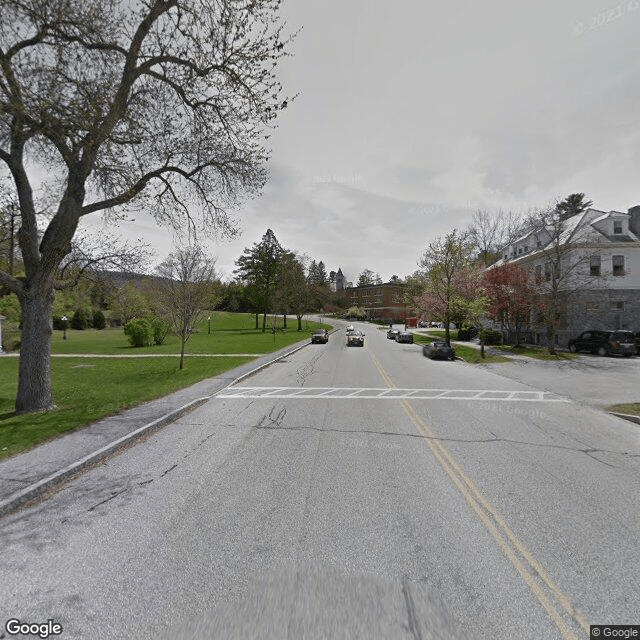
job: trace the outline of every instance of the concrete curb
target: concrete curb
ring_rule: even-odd
[[[614,412],[608,412],[609,414],[626,420],[634,423],[640,425],[640,416],[633,415]]]
[[[222,390],[222,388],[211,395],[198,398],[136,429],[77,461],[39,481],[28,486],[0,501],[0,517],[8,514],[66,481],[78,473],[95,465],[118,450],[122,449],[137,439],[147,435],[173,422],[204,404]],[[227,385],[223,389],[231,387],[246,378],[279,361],[299,351],[312,343],[305,343],[271,360],[240,376]]]

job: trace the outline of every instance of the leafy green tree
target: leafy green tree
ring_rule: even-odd
[[[117,0],[85,0],[77,2],[3,0],[0,39],[0,160],[8,170],[20,212],[17,237],[26,277],[20,280],[7,269],[0,270],[0,283],[18,295],[22,309],[22,338],[16,408],[20,413],[54,408],[50,363],[53,290],[65,285],[59,277],[60,267],[71,250],[80,221],[96,213],[115,226],[125,214],[145,210],[159,222],[181,232],[199,227],[230,234],[233,229],[226,212],[246,194],[258,194],[267,179],[265,139],[275,117],[288,104],[273,73],[291,38],[283,38],[279,1],[195,0],[161,0],[150,2],[124,2]],[[36,212],[43,207],[40,195],[57,194],[44,223],[37,220]],[[44,181],[43,189],[36,189],[35,181]]]
[[[293,252],[285,251],[282,256],[277,286],[276,300],[281,310],[285,315],[285,328],[286,326],[286,313],[290,312],[295,314],[297,321],[297,331],[302,331],[302,319],[305,313],[311,309],[312,297],[305,273],[304,262]]]
[[[593,203],[591,200],[585,201],[585,193],[576,193],[568,195],[563,201],[557,202],[556,209],[561,222],[573,216],[581,213],[587,210]]]
[[[93,312],[92,325],[94,329],[103,330],[106,326],[106,319],[104,314],[101,310],[97,310]]]
[[[357,286],[363,286],[375,284],[376,278],[376,274],[372,271],[368,269],[364,269],[360,274],[357,282]]]
[[[317,310],[323,308],[331,298],[330,282],[324,262],[312,260],[307,271],[307,281],[310,297],[310,308]]]
[[[150,346],[153,338],[153,330],[149,320],[142,318],[134,318],[125,324],[124,328],[124,332],[128,337],[130,344],[134,347]]]
[[[459,296],[459,282],[455,279],[467,269],[472,260],[474,246],[468,239],[467,235],[455,229],[443,237],[439,237],[429,245],[421,257],[419,263],[423,271],[424,283],[424,290],[421,297],[421,307],[432,310],[441,317],[445,325],[445,340],[450,343],[450,325],[458,310],[457,303]]]
[[[83,309],[77,309],[74,313],[71,320],[71,328],[77,330],[85,330],[89,325],[87,312]]]
[[[262,332],[266,332],[266,318],[272,306],[278,278],[280,265],[284,251],[272,230],[268,228],[260,242],[254,244],[252,248],[246,248],[241,256],[236,261],[237,268],[234,272],[237,278],[249,288],[249,292],[256,306],[256,316],[259,311],[263,312]]]
[[[115,293],[112,305],[112,309],[113,315],[120,319],[123,324],[136,317],[144,317],[150,314],[150,307],[148,298],[130,281],[120,287]]]

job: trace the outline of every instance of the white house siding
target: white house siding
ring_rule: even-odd
[[[563,258],[565,271],[571,265],[579,263],[562,285],[566,294],[563,311],[557,325],[556,341],[559,346],[566,346],[569,339],[586,330],[599,329],[625,329],[640,333],[640,243],[638,239],[640,223],[640,210],[632,216],[619,212],[606,213],[590,209],[578,220],[568,220],[568,229],[566,236],[574,246]],[[536,266],[540,267],[543,280],[546,258],[537,247],[532,247],[532,234],[527,234],[502,251],[503,259],[496,263],[517,262],[535,275]],[[528,338],[543,345],[546,340],[544,332],[538,330],[533,317]],[[599,277],[590,275],[590,259],[592,255],[600,255],[601,273]],[[613,256],[624,256],[624,275],[613,275]],[[622,222],[622,233],[614,234],[614,221]]]

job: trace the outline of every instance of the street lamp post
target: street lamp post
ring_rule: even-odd
[[[62,316],[61,320],[63,327],[63,340],[65,340],[67,339],[66,335],[67,323],[68,321],[66,316]]]

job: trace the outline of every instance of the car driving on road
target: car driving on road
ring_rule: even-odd
[[[328,333],[326,329],[318,329],[313,332],[311,340],[312,343],[317,343],[326,344],[329,338]]]
[[[364,346],[364,334],[359,331],[355,330],[348,333],[346,341],[347,346]]]
[[[401,343],[413,343],[414,341],[413,333],[408,331],[399,331],[395,338],[396,342]]]
[[[391,339],[395,340],[398,333],[400,333],[401,332],[397,329],[389,329],[387,332],[387,339]]]

